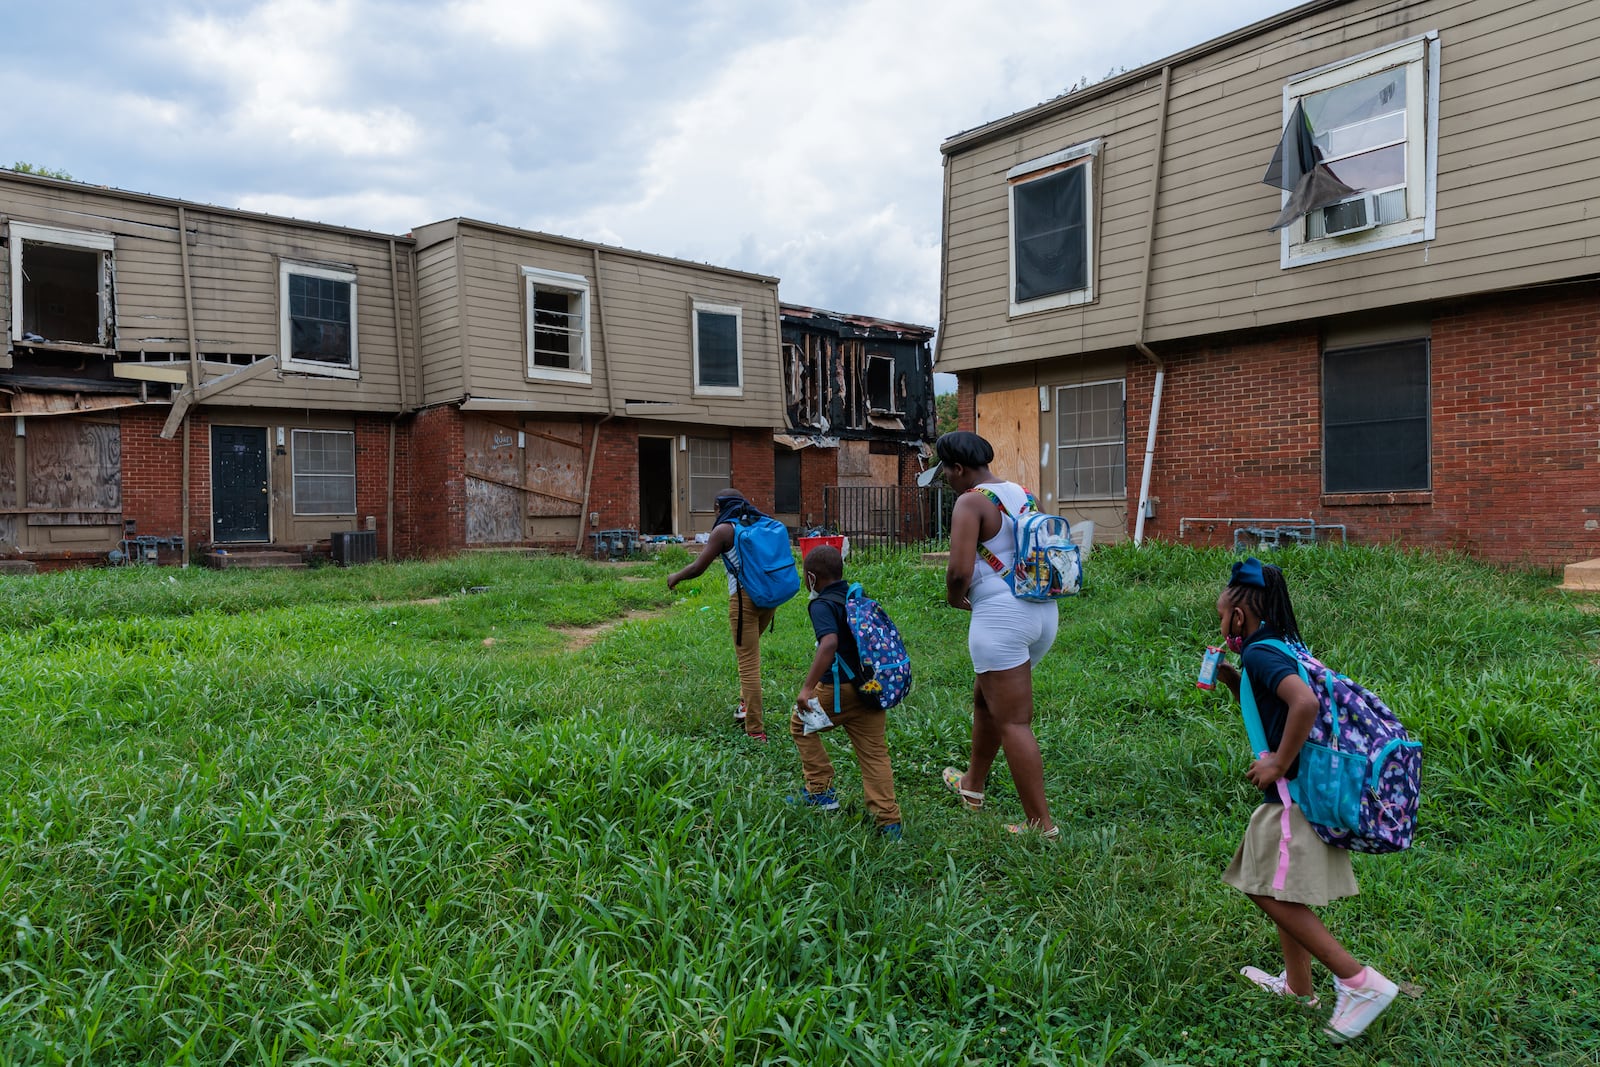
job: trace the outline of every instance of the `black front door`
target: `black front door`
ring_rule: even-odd
[[[211,441],[213,540],[219,543],[242,542],[262,542],[270,540],[267,430],[262,427],[213,426]]]

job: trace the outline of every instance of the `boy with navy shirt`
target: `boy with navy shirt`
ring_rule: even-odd
[[[791,716],[790,731],[800,755],[805,782],[799,801],[817,810],[834,811],[840,807],[833,788],[834,768],[820,737],[806,732],[799,712],[816,698],[835,726],[842,727],[850,739],[860,771],[866,806],[874,815],[880,835],[899,839],[901,815],[895,797],[886,733],[886,712],[861,699],[854,684],[842,680],[835,691],[831,668],[837,654],[856,678],[861,676],[859,653],[844,610],[849,585],[843,580],[843,559],[838,549],[822,545],[805,556],[804,583],[812,598],[807,608],[817,641],[817,649],[799,693],[795,713]]]

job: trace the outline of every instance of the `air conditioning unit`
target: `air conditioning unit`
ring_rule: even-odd
[[[331,555],[334,563],[345,566],[376,561],[377,543],[376,531],[355,530],[335,532],[331,538]]]
[[[1319,210],[1325,237],[1335,237],[1365,231],[1377,225],[1377,206],[1375,196],[1370,193],[1361,193]]]

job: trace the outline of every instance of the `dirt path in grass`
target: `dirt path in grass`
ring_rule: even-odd
[[[662,617],[666,611],[665,607],[655,609],[633,609],[621,616],[596,624],[582,627],[570,626],[552,626],[551,629],[566,636],[565,651],[574,651],[589,647],[609,630],[630,621]]]

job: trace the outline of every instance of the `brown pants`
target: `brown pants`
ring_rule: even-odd
[[[901,817],[895,795],[889,752],[886,741],[886,713],[863,703],[853,685],[846,683],[840,687],[840,715],[833,716],[834,691],[830,685],[819,685],[816,697],[835,722],[835,729],[843,729],[850,739],[859,769],[867,808],[873,813],[879,826],[900,823]],[[833,785],[834,768],[819,734],[805,735],[798,715],[791,714],[790,730],[800,754],[806,789],[810,794],[825,791]]]
[[[729,621],[735,647],[740,684],[740,697],[746,708],[745,731],[749,735],[764,734],[759,640],[761,633],[771,627],[776,608],[758,609],[741,587],[735,595],[730,596]],[[741,601],[743,611],[741,624]]]

